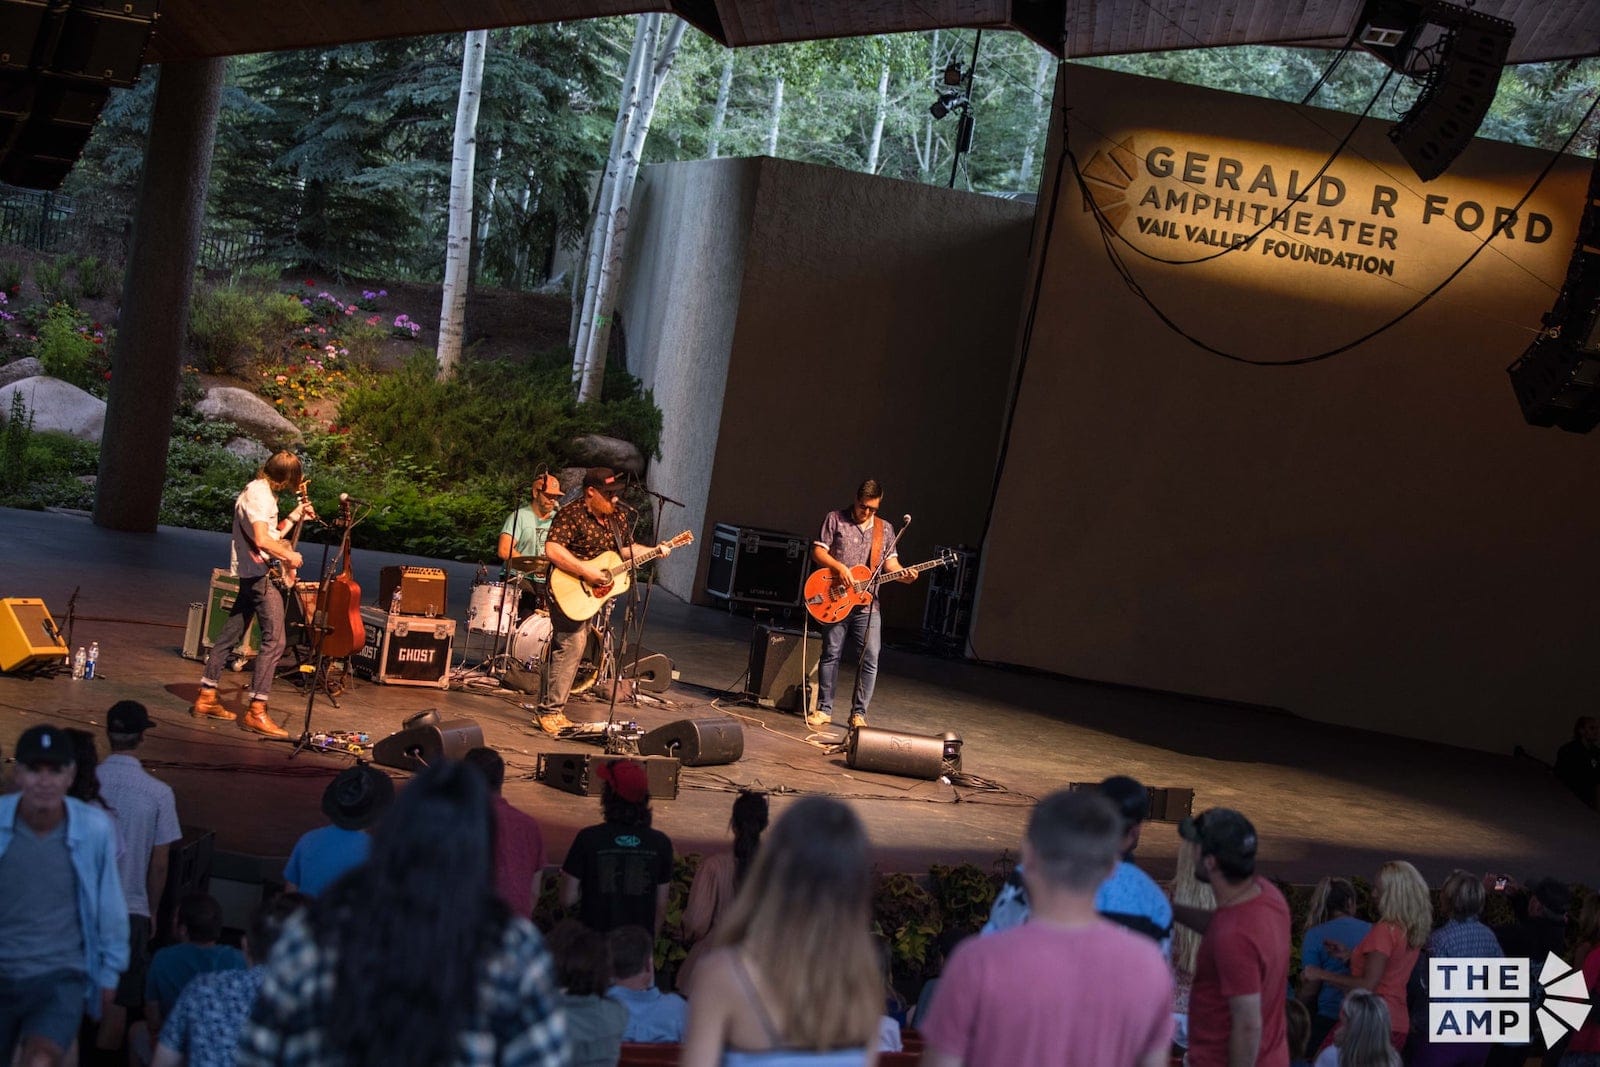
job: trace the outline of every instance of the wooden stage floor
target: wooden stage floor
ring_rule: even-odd
[[[965,771],[999,785],[984,791],[855,770],[808,742],[799,717],[741,703],[752,621],[655,593],[643,643],[670,656],[682,676],[661,699],[617,710],[647,729],[682,718],[733,713],[744,723],[745,756],[729,766],[683,769],[678,799],[656,801],[656,821],[682,852],[707,850],[723,842],[733,791],[746,785],[771,790],[777,812],[794,796],[820,792],[846,799],[867,823],[882,869],[921,871],[931,862],[991,864],[1017,844],[1032,799],[1062,785],[1125,772],[1155,786],[1192,787],[1196,810],[1219,804],[1243,810],[1259,828],[1263,872],[1303,883],[1332,871],[1369,877],[1386,858],[1410,858],[1434,884],[1455,866],[1600,883],[1599,817],[1578,804],[1535,762],[1310,722],[1282,712],[1051,677],[885,649],[872,716],[873,724],[917,734],[959,733]],[[183,823],[215,830],[219,850],[256,857],[270,870],[304,831],[323,823],[318,804],[324,784],[350,757],[307,752],[291,760],[289,746],[188,716],[201,666],[180,656],[187,605],[204,598],[211,567],[227,565],[226,536],[164,527],[150,535],[102,531],[83,516],[0,510],[0,596],[41,597],[63,627],[67,600],[77,589],[77,614],[120,621],[77,621],[74,644],[101,644],[101,677],[91,681],[0,676],[0,741],[8,758],[21,731],[41,721],[102,729],[105,710],[119,698],[140,699],[159,723],[139,753],[151,770],[174,786]],[[552,859],[560,859],[577,829],[599,820],[598,800],[550,788],[532,778],[539,752],[599,752],[598,747],[548,738],[531,725],[527,696],[355,683],[334,710],[322,697],[315,703],[313,727],[386,736],[419,709],[474,719],[508,763],[507,798],[542,821]],[[380,567],[393,563],[438,565],[449,574],[450,614],[464,620],[475,567],[358,550],[356,575],[372,603]],[[1159,878],[1170,876],[1178,837],[1171,822],[1147,825],[1138,859]],[[306,699],[280,680],[272,705],[277,719],[298,735]],[[605,703],[573,702],[572,719],[605,719]],[[223,693],[237,705],[248,675],[229,675]],[[1554,739],[1527,738],[1535,752],[1552,748]]]

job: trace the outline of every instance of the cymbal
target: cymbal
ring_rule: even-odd
[[[507,564],[510,569],[523,572],[536,571],[542,571],[548,569],[549,563],[548,557],[544,555],[534,556],[512,556],[507,560]]]

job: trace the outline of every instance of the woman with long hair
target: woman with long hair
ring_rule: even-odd
[[[1401,1059],[1391,1042],[1392,1025],[1388,1008],[1383,998],[1366,989],[1354,989],[1344,998],[1339,1026],[1334,1042],[1319,1053],[1313,1067],[1401,1067]]]
[[[1347,948],[1359,944],[1371,928],[1371,924],[1355,916],[1357,905],[1355,889],[1351,881],[1341,877],[1325,876],[1317,883],[1309,903],[1301,945],[1302,978],[1298,990],[1299,998],[1312,1012],[1308,1049],[1318,1049],[1338,1022],[1344,990],[1338,986],[1309,978],[1304,972],[1316,967],[1335,974],[1349,975]]]
[[[401,1065],[566,1064],[566,1021],[558,1008],[551,957],[531,921],[511,914],[494,893],[489,797],[484,777],[475,766],[443,761],[425,769],[401,792],[389,816],[376,829],[369,859],[328,888],[309,912],[290,919],[271,954],[265,978],[240,1041],[238,1064]]]
[[[705,858],[695,873],[682,919],[684,940],[692,946],[677,973],[676,984],[680,993],[688,991],[693,972],[709,944],[708,939],[722,914],[730,905],[753,863],[761,838],[769,823],[769,807],[767,793],[742,789],[732,806],[729,826],[733,836],[733,849],[715,853]]]
[[[1398,1051],[1404,1048],[1410,1025],[1406,991],[1407,982],[1432,928],[1432,906],[1427,885],[1413,865],[1399,859],[1382,864],[1375,879],[1375,896],[1379,919],[1355,947],[1348,952],[1349,974],[1341,975],[1317,966],[1305,967],[1304,978],[1308,981],[1318,981],[1345,990],[1364,989],[1380,995],[1388,1007],[1392,1045]],[[1331,946],[1329,950],[1336,956],[1342,955],[1342,946]]]
[[[684,1067],[799,1067],[853,1067],[876,1064],[876,1041],[883,1004],[883,986],[871,933],[871,876],[867,837],[857,816],[843,803],[822,796],[799,800],[772,827],[698,971],[681,1061]]]

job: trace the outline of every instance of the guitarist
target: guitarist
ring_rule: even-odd
[[[286,738],[288,733],[267,715],[267,703],[276,666],[287,646],[285,623],[285,595],[268,575],[274,560],[295,569],[304,561],[286,537],[297,522],[316,517],[309,502],[297,505],[288,517],[280,520],[277,495],[302,483],[301,461],[290,452],[279,452],[270,457],[236,499],[232,527],[231,572],[240,579],[239,591],[227,622],[211,650],[204,668],[199,694],[190,711],[196,717],[232,721],[238,716],[221,703],[216,689],[230,652],[246,633],[252,617],[260,621],[261,646],[254,663],[248,710],[241,725],[245,728],[272,738]]]
[[[895,532],[891,524],[878,517],[883,491],[879,481],[869,478],[859,485],[852,506],[827,513],[811,554],[816,565],[834,571],[840,584],[852,582],[851,567],[863,565],[872,571],[883,560],[882,572],[889,575],[903,570],[897,556]],[[862,655],[853,694],[849,724],[852,728],[864,725],[875,685],[881,638],[881,618],[875,602],[855,610],[843,620],[823,627],[823,649],[819,664],[818,708],[807,716],[807,724],[815,730],[830,724],[839,667],[847,642]],[[909,572],[898,581],[913,581],[916,574]]]
[[[617,498],[622,488],[622,478],[609,468],[590,468],[584,476],[581,496],[558,509],[543,548],[553,567],[590,584],[605,584],[606,574],[590,562],[606,551],[615,551],[626,560],[653,548],[634,543],[623,526]],[[552,736],[573,726],[563,711],[587,645],[587,623],[569,619],[552,597],[550,608],[552,635],[549,661],[535,725]],[[656,549],[663,558],[671,552],[667,544]],[[609,603],[600,610],[609,611]]]

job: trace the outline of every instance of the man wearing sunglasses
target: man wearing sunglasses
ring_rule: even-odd
[[[559,480],[553,474],[543,473],[533,481],[531,503],[522,506],[507,517],[497,540],[497,556],[505,565],[504,570],[509,573],[511,560],[516,557],[539,557],[544,555],[545,545],[553,519],[563,494]],[[532,590],[524,589],[520,605],[522,616],[545,606],[545,571],[536,571],[530,576],[537,587]],[[503,572],[502,580],[509,575]]]

